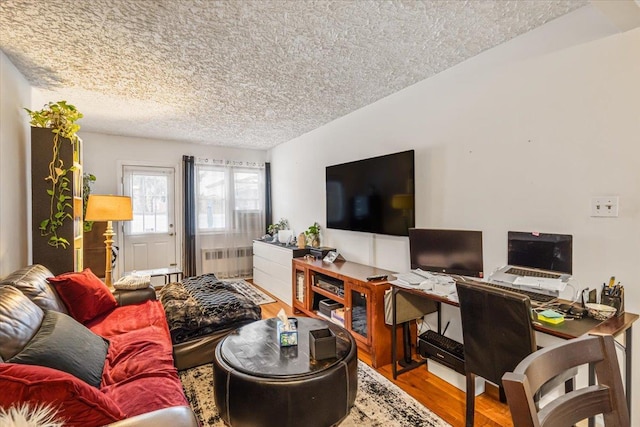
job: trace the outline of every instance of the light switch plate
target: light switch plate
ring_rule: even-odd
[[[593,197],[591,200],[591,217],[618,217],[619,209],[619,196],[602,196],[600,197]]]

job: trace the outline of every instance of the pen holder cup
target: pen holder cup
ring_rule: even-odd
[[[285,330],[285,325],[282,321],[278,320],[277,323],[277,339],[280,346],[281,347],[295,346],[298,345],[298,340],[297,319],[293,318],[289,318],[289,320],[291,327],[289,330]]]
[[[622,290],[619,296],[610,296],[603,293],[601,296],[601,304],[607,305],[616,308],[616,316],[620,316],[620,315],[624,314],[624,290]]]
[[[323,328],[309,331],[309,348],[311,357],[316,360],[322,360],[336,357],[336,335],[328,328]]]

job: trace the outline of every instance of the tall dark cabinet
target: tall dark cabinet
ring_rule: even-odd
[[[67,172],[70,190],[64,194],[71,197],[68,202],[71,206],[66,208],[65,212],[72,216],[63,221],[63,225],[57,231],[59,237],[65,238],[70,244],[65,248],[48,245],[49,236],[41,236],[40,225],[44,219],[49,218],[51,207],[51,198],[47,191],[51,189],[51,182],[45,179],[50,175],[49,169],[53,150],[53,134],[51,129],[31,127],[31,153],[32,249],[33,263],[44,265],[56,275],[66,272],[83,270],[83,226],[82,173],[82,142],[79,138],[77,144],[72,144],[68,139],[62,138],[59,154],[60,158],[64,163],[64,167],[69,169],[72,164],[75,170]]]

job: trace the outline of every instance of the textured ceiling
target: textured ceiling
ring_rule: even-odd
[[[344,0],[333,1],[153,0],[32,0],[28,1],[0,0],[0,47],[26,78],[49,101],[67,100],[85,114],[80,123],[84,131],[203,143],[215,145],[265,149],[292,139],[439,72],[586,4],[588,0],[536,1],[478,0],[474,1]]]

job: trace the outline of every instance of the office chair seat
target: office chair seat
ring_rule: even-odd
[[[614,338],[609,335],[593,335],[574,339],[541,349],[526,358],[511,372],[505,373],[502,380],[514,424],[518,427],[533,427],[570,426],[580,421],[599,414],[603,415],[605,426],[622,427],[630,427],[629,410],[626,403],[621,375],[615,350]],[[575,390],[561,396],[539,410],[534,400],[535,394],[545,382],[570,368],[574,368],[586,364],[594,366],[597,379],[597,384]]]

